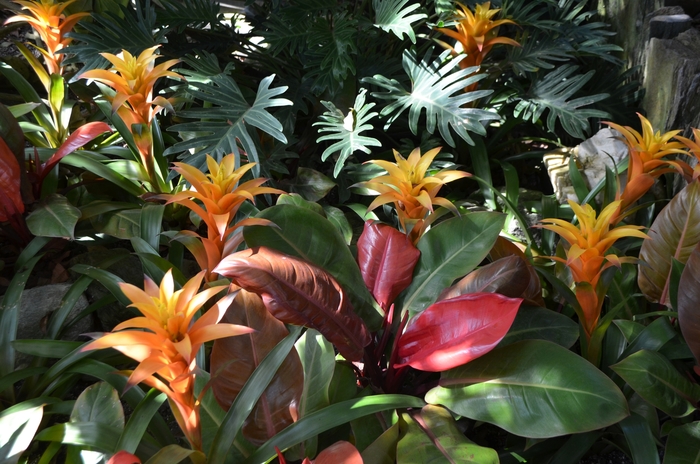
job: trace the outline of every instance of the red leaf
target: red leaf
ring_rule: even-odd
[[[523,294],[517,296],[524,298],[525,305],[533,306],[544,307],[545,303],[542,297],[542,292],[540,280],[537,272],[521,249],[508,239],[499,236],[489,253],[490,258],[494,261],[507,256],[519,256],[525,264],[530,277],[528,285]]]
[[[398,354],[399,361],[394,367],[410,366],[424,371],[439,372],[462,365],[485,354],[495,347],[506,334],[512,324],[522,300],[521,298],[510,298],[494,293],[473,293],[435,303],[413,319],[399,339]]]
[[[362,359],[364,348],[371,340],[369,333],[362,319],[355,314],[349,300],[336,280],[324,270],[306,262],[265,247],[257,247],[233,254],[223,259],[213,271],[230,278],[237,285],[261,296],[266,307],[275,317],[284,322],[316,329],[330,341],[347,360],[358,361]]]
[[[680,279],[677,297],[678,320],[681,331],[686,342],[696,360],[700,363],[700,306],[698,302],[700,302],[700,243],[691,252]]]
[[[56,151],[47,162],[43,163],[41,168],[40,179],[44,177],[46,172],[50,171],[63,157],[75,151],[89,142],[99,135],[105,132],[111,132],[111,128],[105,122],[91,122],[79,127],[74,131]]]
[[[24,204],[21,197],[20,188],[20,169],[19,164],[14,154],[10,149],[2,138],[0,138],[0,194],[2,197],[0,200],[0,221],[6,221],[12,216],[16,214],[22,214],[24,211]]]
[[[363,464],[363,460],[359,452],[355,446],[346,441],[339,441],[325,449],[313,460],[313,464]]]
[[[420,251],[416,248],[406,235],[388,225],[366,220],[363,232],[357,243],[358,251],[358,262],[365,284],[381,307],[386,311],[401,291],[408,287],[412,280],[413,271],[420,255]]]
[[[464,294],[481,292],[492,293],[498,293],[513,298],[520,298],[526,290],[530,281],[530,276],[525,261],[517,256],[512,255],[497,260],[470,273],[456,284],[444,290],[438,298],[439,301],[457,297]]]
[[[107,464],[141,464],[141,460],[136,456],[126,451],[122,450],[113,455],[107,462]]]
[[[224,410],[228,410],[249,377],[264,358],[289,332],[282,323],[268,312],[259,296],[245,290],[241,290],[225,314],[223,322],[248,326],[256,330],[246,336],[231,337],[215,340],[210,358],[211,368],[213,375],[211,385],[214,396]],[[303,388],[303,367],[296,351],[292,350],[282,364],[271,382],[256,404],[243,427],[243,435],[254,444],[260,445],[289,425],[293,423],[296,416],[295,410],[300,401]]]

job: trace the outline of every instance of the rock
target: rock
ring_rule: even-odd
[[[649,38],[670,39],[674,38],[692,27],[693,18],[686,14],[677,14],[673,15],[661,15],[652,18],[649,23]]]
[[[546,154],[543,159],[548,171],[557,200],[564,204],[567,200],[580,201],[576,195],[569,176],[569,157],[574,156],[580,172],[589,189],[596,187],[604,178],[606,174],[606,168],[610,168],[613,172],[628,157],[628,150],[626,144],[621,140],[622,136],[619,132],[606,127],[576,147],[559,149]],[[620,177],[621,187],[623,187],[627,176],[623,173]]]

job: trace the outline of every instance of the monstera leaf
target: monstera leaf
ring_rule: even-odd
[[[473,144],[469,131],[485,136],[485,130],[481,122],[499,118],[496,114],[483,110],[464,106],[469,103],[491,94],[492,90],[481,90],[470,92],[463,91],[466,87],[484,78],[486,74],[475,74],[479,67],[470,67],[455,71],[463,57],[457,57],[444,63],[449,51],[443,53],[432,62],[432,48],[420,62],[414,49],[403,53],[403,67],[412,82],[412,90],[406,90],[402,84],[394,79],[389,79],[381,75],[361,80],[386,90],[371,95],[390,102],[380,113],[388,118],[385,130],[407,109],[409,109],[409,127],[414,134],[418,134],[419,119],[424,109],[426,113],[425,129],[432,135],[435,131],[436,125],[443,139],[451,146],[456,146],[450,129],[467,142]]]
[[[338,176],[346,161],[354,152],[359,150],[365,153],[370,154],[369,146],[381,146],[380,142],[375,138],[361,135],[361,132],[374,129],[372,125],[367,123],[379,113],[373,112],[369,113],[376,103],[365,104],[365,89],[361,89],[355,100],[354,106],[346,116],[331,102],[321,101],[328,110],[320,116],[321,121],[312,124],[319,127],[319,134],[328,132],[330,134],[319,137],[316,141],[317,143],[328,140],[335,140],[337,141],[325,149],[322,155],[324,161],[332,154],[339,152],[334,171],[334,177]]]
[[[229,255],[215,268],[215,272],[230,278],[236,285],[261,296],[268,310],[277,318],[286,323],[305,326],[316,329],[330,341],[347,360],[358,361],[363,357],[364,348],[370,341],[370,335],[361,318],[355,314],[347,296],[335,279],[325,271],[313,265],[293,257],[265,247],[257,247]]]
[[[416,3],[406,6],[409,0],[373,0],[373,6],[376,16],[374,25],[382,29],[387,32],[393,32],[399,39],[403,39],[405,33],[415,45],[416,40],[412,24],[413,23],[427,17],[424,13],[408,14],[421,7],[420,3]]]
[[[194,138],[173,145],[166,153],[177,153],[194,148],[194,154],[184,160],[190,164],[197,166],[204,163],[205,154],[209,154],[219,160],[226,154],[234,153],[237,159],[236,163],[240,165],[240,152],[239,143],[251,162],[259,162],[258,150],[248,130],[251,126],[259,129],[285,144],[287,140],[282,131],[282,125],[273,115],[268,112],[268,108],[292,105],[292,101],[282,98],[274,98],[287,90],[286,86],[270,88],[274,74],[262,79],[254,102],[251,106],[246,100],[236,82],[230,76],[220,74],[211,77],[209,82],[192,82],[187,91],[201,101],[213,103],[212,107],[192,109],[181,111],[177,115],[187,118],[197,118],[201,121],[174,125],[169,131],[198,133]],[[255,176],[259,176],[259,164],[252,169]]]
[[[529,93],[521,99],[514,111],[514,115],[536,123],[545,111],[549,111],[546,122],[549,130],[555,132],[557,120],[559,121],[566,132],[575,137],[582,139],[589,128],[588,118],[605,118],[609,116],[607,112],[584,107],[595,103],[608,97],[608,94],[598,94],[570,99],[593,77],[595,71],[591,70],[585,74],[575,74],[579,66],[571,65],[563,65],[535,81]]]

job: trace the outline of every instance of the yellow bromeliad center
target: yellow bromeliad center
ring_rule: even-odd
[[[368,162],[379,166],[387,171],[387,175],[376,177],[370,181],[358,183],[353,187],[362,187],[378,192],[378,197],[368,206],[368,212],[384,204],[393,203],[396,209],[400,224],[404,231],[416,242],[420,237],[429,223],[425,222],[426,217],[433,212],[433,205],[443,206],[459,216],[457,208],[448,200],[437,195],[442,186],[447,183],[458,179],[470,176],[468,172],[453,170],[444,170],[432,175],[426,175],[431,164],[441,148],[432,149],[421,156],[420,149],[416,148],[411,153],[407,159],[394,150],[396,163],[382,160],[372,160]]]

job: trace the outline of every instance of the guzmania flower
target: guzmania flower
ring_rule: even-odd
[[[14,0],[17,4],[21,5],[23,10],[28,10],[29,14],[19,14],[8,19],[5,23],[27,21],[40,37],[46,48],[34,47],[43,55],[49,74],[55,74],[62,75],[63,69],[62,63],[64,56],[60,51],[66,47],[72,40],[66,36],[80,19],[90,14],[86,12],[81,12],[66,16],[63,11],[77,0],[69,0],[58,4],[53,0],[42,0],[38,2],[32,1]]]
[[[625,237],[647,238],[646,234],[640,230],[643,226],[626,225],[614,226],[622,204],[622,200],[612,202],[601,211],[600,215],[588,204],[582,206],[570,200],[569,204],[576,215],[579,223],[578,227],[564,220],[555,218],[543,219],[538,226],[555,232],[570,244],[566,254],[566,259],[551,256],[551,259],[564,263],[571,271],[576,287],[576,296],[582,311],[579,317],[586,333],[590,337],[597,325],[603,302],[596,292],[602,272],[612,266],[618,266],[633,259],[606,253],[617,239]]]
[[[650,122],[642,115],[638,113],[642,126],[642,134],[628,126],[623,126],[610,122],[605,123],[622,134],[629,149],[629,161],[627,173],[627,184],[620,196],[622,201],[621,212],[626,209],[644,195],[654,183],[656,178],[663,174],[671,172],[678,172],[682,174],[693,171],[684,161],[667,159],[667,155],[678,154],[687,154],[682,143],[670,141],[681,131],[670,131],[663,134],[659,131],[655,132]]]
[[[368,162],[379,166],[387,171],[387,175],[376,177],[370,181],[358,183],[353,187],[363,187],[377,192],[379,196],[369,205],[368,211],[387,203],[393,203],[396,209],[400,223],[403,229],[415,243],[425,231],[430,222],[426,220],[427,216],[433,212],[433,205],[443,206],[455,214],[459,215],[457,208],[448,200],[437,195],[442,186],[447,183],[458,179],[470,176],[468,172],[453,170],[444,170],[430,176],[426,176],[428,169],[435,157],[439,153],[440,147],[430,150],[421,156],[420,149],[416,147],[406,159],[394,149],[395,163],[382,160],[372,160]]]
[[[687,147],[689,151],[698,161],[692,169],[687,163],[684,167],[686,180],[693,181],[700,177],[700,129],[694,128],[692,129],[694,141],[681,136],[676,136],[677,139]]]
[[[143,290],[131,284],[119,283],[120,289],[132,303],[129,307],[135,307],[143,316],[133,318],[117,325],[111,333],[105,334],[83,347],[82,351],[109,348],[113,348],[140,363],[129,375],[127,388],[142,382],[163,392],[167,395],[177,421],[194,449],[201,450],[201,439],[199,401],[194,394],[194,379],[196,367],[196,355],[202,344],[216,339],[250,333],[252,329],[240,325],[218,324],[236,294],[230,294],[222,298],[193,323],[194,316],[212,297],[225,290],[227,286],[216,286],[199,291],[204,275],[202,271],[187,282],[181,289],[176,292],[171,269],[163,277],[160,287],[146,276]]]

